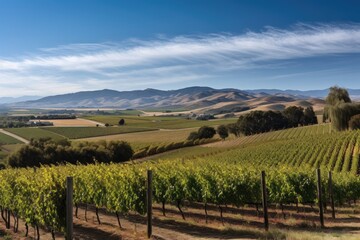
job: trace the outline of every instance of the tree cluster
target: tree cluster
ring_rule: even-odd
[[[342,88],[335,86],[331,87],[328,95],[326,99],[326,105],[324,109],[324,121],[329,120],[331,123],[334,129],[341,131],[342,130],[353,129],[356,125],[356,116],[353,120],[352,117],[360,113],[360,104],[356,103],[352,103],[348,91],[344,88]]]
[[[352,116],[349,122],[349,128],[352,130],[359,130],[360,128],[360,114],[359,114]]]
[[[81,142],[73,144],[67,140],[54,141],[48,138],[45,138],[37,140],[32,139],[29,144],[8,156],[7,161],[10,167],[38,167],[42,165],[49,165],[53,164],[55,165],[68,163],[75,164],[90,164],[96,162],[110,163],[111,162],[123,162],[129,160],[133,155],[133,151],[131,147],[128,143],[121,141],[112,141],[108,142],[104,141],[96,142]]]
[[[250,135],[288,128],[307,125],[316,124],[317,120],[316,115],[312,107],[307,107],[305,110],[301,107],[294,106],[290,106],[282,112],[276,111],[254,111],[240,116],[237,123],[227,125],[228,131],[236,136],[240,136],[242,134],[247,136]]]
[[[212,137],[216,134],[216,130],[212,127],[206,126],[202,126],[204,127],[200,127],[197,132],[191,132],[188,137],[187,140],[194,141],[192,140],[201,139],[205,139],[214,138]]]

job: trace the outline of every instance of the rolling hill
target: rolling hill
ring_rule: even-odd
[[[151,89],[128,91],[119,91],[107,89],[94,91],[86,91],[45,97],[37,100],[25,101],[14,103],[3,104],[3,106],[11,107],[30,108],[118,108],[125,109],[129,108],[138,109],[165,109],[172,110],[177,109],[190,110],[197,112],[216,114],[231,112],[239,112],[254,109],[258,109],[281,110],[287,106],[292,105],[297,105],[305,107],[314,105],[322,107],[323,100],[285,93],[267,93],[263,90],[256,92],[251,92],[235,89],[215,89],[208,87],[189,87],[181,89],[164,91],[164,90]]]

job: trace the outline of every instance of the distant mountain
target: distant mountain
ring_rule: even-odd
[[[172,90],[166,91],[154,89],[150,89],[129,91],[117,91],[108,89],[93,91],[86,91],[80,92],[46,97],[36,100],[20,102],[6,105],[12,107],[18,107],[37,108],[41,107],[54,108],[78,108],[82,107],[93,108],[105,107],[114,108],[139,108],[143,109],[156,108],[185,108],[190,109],[209,106],[221,102],[242,101],[254,98],[253,95],[241,90],[233,89],[215,89],[208,87],[190,87],[177,90]]]
[[[301,90],[289,90],[269,89],[258,89],[254,90],[244,90],[246,91],[253,94],[259,94],[280,95],[290,95],[295,96],[301,98],[306,98],[310,97],[317,98],[324,98],[328,95],[329,89],[317,90],[299,91]],[[348,89],[348,91],[351,97],[355,99],[360,97],[360,89]]]
[[[223,114],[235,112],[236,113],[257,109],[258,110],[282,110],[288,106],[295,105],[305,107],[312,106],[319,111],[323,110],[324,99],[328,93],[328,89],[320,90],[303,91],[295,90],[261,89],[253,90],[242,90],[230,88],[224,89],[216,89],[208,87],[202,87],[196,86],[175,90],[167,90],[167,91],[149,88],[144,90],[124,91],[119,91],[107,89],[94,91],[85,91],[73,93],[51,96],[29,101],[27,100],[14,103],[15,99],[10,99],[13,101],[0,105],[3,107],[38,108],[112,108],[125,109],[129,108],[136,109],[159,109],[166,110],[182,109],[200,113]],[[353,99],[360,100],[360,90],[353,89],[349,89],[349,93]]]
[[[0,104],[4,104],[20,102],[28,101],[33,100],[37,100],[41,98],[42,97],[36,96],[23,96],[21,97],[0,97]]]

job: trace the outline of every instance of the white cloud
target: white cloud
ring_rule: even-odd
[[[338,54],[360,53],[360,24],[334,25],[319,24],[315,25],[306,25],[302,24],[286,30],[269,28],[261,32],[248,32],[240,35],[222,34],[190,37],[182,36],[167,39],[163,38],[150,41],[134,40],[120,43],[84,44],[75,44],[48,49],[44,49],[39,53],[21,58],[7,59],[0,59],[0,73],[11,75],[14,81],[27,82],[31,79],[34,87],[39,86],[45,82],[59,86],[66,86],[70,84],[72,89],[82,88],[89,89],[100,86],[126,82],[126,86],[143,86],[164,83],[165,79],[174,82],[202,79],[208,76],[214,76],[222,72],[266,66],[278,60],[289,60],[310,57],[314,57]],[[0,89],[4,80],[0,74]],[[36,79],[41,77],[41,81]]]

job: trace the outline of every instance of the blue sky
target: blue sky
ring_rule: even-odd
[[[360,1],[290,1],[261,1],[199,0],[135,1],[78,0],[66,1],[32,0],[34,1],[2,0],[0,4],[0,90],[1,96],[46,95],[107,88],[119,90],[126,90],[150,88],[173,89],[196,85],[223,88],[230,87],[244,89],[272,88],[287,89],[323,89],[335,84],[350,88],[360,88]]]

